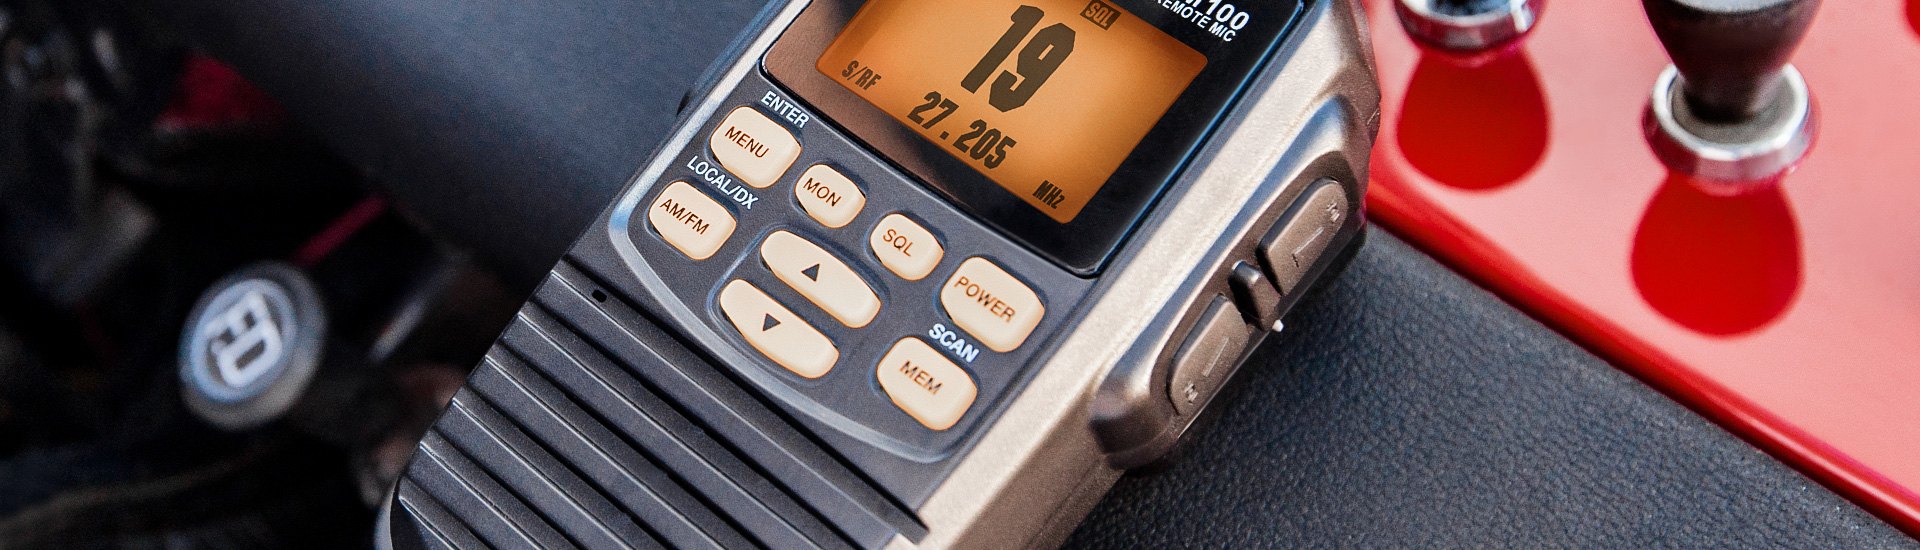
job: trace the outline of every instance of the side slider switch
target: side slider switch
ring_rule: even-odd
[[[1281,326],[1281,308],[1283,296],[1261,269],[1246,261],[1240,261],[1233,267],[1229,281],[1235,300],[1246,315],[1258,328],[1277,333]]]

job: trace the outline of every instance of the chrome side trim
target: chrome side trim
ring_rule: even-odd
[[[1151,364],[1177,331],[1167,317],[1183,311],[1216,274],[1209,270],[1232,248],[1221,235],[1239,234],[1245,212],[1266,212],[1271,201],[1295,196],[1314,179],[1294,181],[1285,175],[1306,172],[1321,159],[1336,159],[1344,171],[1364,176],[1378,119],[1379,94],[1357,4],[1350,0],[1327,0],[1309,9],[1282,59],[1287,63],[1271,67],[1233,115],[1237,120],[1219,131],[1202,159],[1196,161],[1134,237],[1099,284],[1083,319],[945,482],[918,511],[930,534],[917,545],[897,536],[888,548],[1000,548],[1057,546],[1121,474],[1092,428],[1105,380],[1118,371],[1157,372]],[[1120,399],[1166,399],[1152,391],[1127,391]],[[1364,181],[1349,181],[1356,202]],[[1296,136],[1293,143],[1275,144],[1274,136]],[[1266,184],[1277,181],[1289,186],[1281,192]],[[1162,313],[1142,316],[1143,304]]]

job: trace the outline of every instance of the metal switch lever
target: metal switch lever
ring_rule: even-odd
[[[1820,0],[1643,0],[1650,22],[1681,76],[1682,94],[1695,114],[1704,121],[1722,123],[1751,120],[1775,100],[1782,88],[1781,77],[1789,59],[1806,34]]]
[[[1808,30],[1820,0],[1643,0],[1650,22],[1674,63],[1655,85],[1645,131],[1656,154],[1677,173],[1693,177],[1716,194],[1736,194],[1773,185],[1805,156],[1811,145],[1815,123],[1810,90],[1800,73],[1786,62]]]
[[[1397,14],[1408,33],[1416,39],[1431,46],[1457,52],[1469,53],[1492,50],[1525,36],[1534,28],[1544,8],[1545,0],[1398,0],[1395,4]]]
[[[1261,269],[1246,261],[1241,261],[1233,267],[1229,280],[1229,284],[1235,300],[1253,323],[1262,329],[1278,333],[1282,314],[1281,307],[1284,297]]]

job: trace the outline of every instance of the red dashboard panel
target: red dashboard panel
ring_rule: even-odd
[[[1641,130],[1652,87],[1668,61],[1637,2],[1554,1],[1531,36],[1508,54],[1467,61],[1422,50],[1402,31],[1390,0],[1367,0],[1385,101],[1370,201],[1376,220],[1663,390],[1912,533],[1920,532],[1920,269],[1920,57],[1920,0],[1851,0],[1827,3],[1794,61],[1812,87],[1819,120],[1815,149],[1774,191],[1729,198],[1712,196],[1667,170],[1653,155]]]

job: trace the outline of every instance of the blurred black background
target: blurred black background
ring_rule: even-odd
[[[372,511],[418,434],[520,300],[498,277],[391,205],[366,175],[323,146],[276,102],[225,64],[190,46],[162,9],[123,2],[0,0],[0,540],[5,547],[358,547],[370,540]],[[261,260],[287,263],[305,271],[321,289],[335,326],[327,344],[322,374],[340,388],[323,403],[268,427],[236,434],[210,428],[183,407],[177,365],[181,328],[200,293],[226,273]]]

